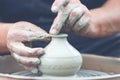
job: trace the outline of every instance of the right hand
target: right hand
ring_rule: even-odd
[[[81,34],[85,35],[86,32],[91,21],[91,16],[90,12],[87,8],[87,7],[82,4],[79,0],[55,0],[55,1],[52,6],[52,8],[51,8],[53,12],[58,12],[58,14],[56,18],[53,23],[52,28],[51,26],[50,33],[53,34],[57,34],[62,30],[60,29],[64,29],[66,31],[71,31],[78,34],[83,35]]]
[[[78,35],[83,36],[94,38],[101,37],[109,36],[113,34],[118,33],[120,31],[119,26],[119,20],[120,18],[117,16],[119,16],[118,12],[120,9],[118,8],[119,6],[119,2],[115,2],[116,6],[113,7],[115,8],[113,8],[115,12],[113,13],[114,12],[110,9],[114,6],[111,6],[114,5],[114,1],[109,1],[112,3],[106,3],[108,6],[105,6],[105,5],[99,8],[94,9],[90,10],[88,10],[88,8],[79,1],[81,0],[55,0],[51,8],[52,12],[56,13],[57,12],[58,14],[53,23],[49,32],[51,34],[57,34],[62,30],[68,32],[72,32]],[[115,14],[115,15],[112,14],[116,13]],[[112,5],[110,6],[108,5]]]
[[[31,69],[35,67],[40,64],[40,60],[39,58],[43,53],[44,55],[44,49],[40,47],[38,48],[31,48],[24,45],[24,43],[32,41],[40,40],[45,41],[50,39],[50,37],[48,33],[42,29],[31,23],[27,22],[16,22],[18,23],[14,23],[10,29],[9,29],[7,37],[7,46],[10,51],[12,55],[17,61],[18,62],[27,69]]]

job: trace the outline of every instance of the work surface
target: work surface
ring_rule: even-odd
[[[118,58],[105,57],[93,55],[88,55],[84,54],[83,57],[83,64],[82,69],[93,70],[104,72],[109,73],[107,74],[112,74],[116,76],[117,74],[117,78],[111,78],[111,80],[120,80],[120,76],[118,78],[118,75],[120,75],[120,63],[120,59]],[[6,78],[10,80],[10,77],[11,79],[11,80],[24,80],[22,79],[14,79],[14,76],[12,79],[11,76],[12,75],[7,75],[6,77],[6,74],[9,74],[25,70],[10,56],[1,56],[0,59],[0,74],[1,72],[0,77],[0,79],[4,80],[4,79],[6,80]],[[28,80],[30,80],[29,78]],[[110,80],[109,78],[108,80]]]

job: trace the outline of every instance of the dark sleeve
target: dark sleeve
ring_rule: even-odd
[[[99,7],[103,5],[107,0],[79,0],[85,5],[86,5],[88,9],[91,9]]]

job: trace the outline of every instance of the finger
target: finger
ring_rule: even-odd
[[[78,6],[73,4],[68,4],[66,8],[62,9],[58,14],[57,18],[52,25],[50,30],[50,34],[58,34],[67,20],[72,10],[76,7]]]
[[[33,74],[35,74],[39,76],[43,74],[42,73],[39,69],[38,67],[29,66],[23,65],[22,65],[26,70],[30,70]]]
[[[74,31],[72,32],[79,33],[84,33],[86,31],[88,26],[89,26],[90,22],[90,17],[88,15],[88,17],[85,15],[81,17],[75,25],[72,30]]]
[[[35,74],[35,73],[39,74],[39,71],[38,66],[36,67],[32,67],[31,72]]]
[[[44,30],[38,27],[35,26],[37,25],[33,25],[34,28],[29,28],[25,30],[24,29],[22,33],[24,33],[24,35],[23,36],[27,38],[28,41],[34,41],[38,40],[42,41],[46,40],[44,41],[49,40],[50,40],[51,36]],[[27,28],[27,27],[26,26],[26,28]]]
[[[47,40],[50,36],[48,33],[35,25],[30,23],[24,22],[17,22],[17,24],[16,22],[12,28],[11,27],[8,33],[8,36],[7,36],[10,41],[13,40],[19,42],[24,41],[28,41],[43,40]]]
[[[40,59],[39,58],[31,57],[25,57],[17,55],[16,53],[12,53],[12,55],[17,61],[19,63],[23,65],[31,67],[36,66],[40,64]]]
[[[81,8],[77,7],[71,11],[68,21],[66,23],[66,31],[70,31],[71,29],[76,23],[83,15],[84,12]]]
[[[23,29],[25,30],[20,30],[19,34],[17,36],[19,37],[17,39],[21,39],[20,36],[21,37],[27,40],[27,41],[31,41],[42,40],[47,40],[50,36],[50,35],[43,31],[38,30],[40,31],[35,30],[37,31],[33,30],[29,30],[25,29],[27,30]]]
[[[24,44],[16,42],[12,43],[11,41],[10,47],[11,51],[18,54],[18,55],[22,56],[33,57],[37,57],[43,54],[44,54],[44,49],[42,48],[30,48],[25,46]]]
[[[62,16],[62,12],[60,11],[57,16],[57,17],[54,21],[50,29],[49,33],[52,34],[58,34],[60,31],[62,27],[64,22],[67,18],[69,16],[65,16],[63,20],[62,21],[60,17],[62,17],[61,14]]]
[[[64,6],[66,6],[68,4],[69,0],[55,0],[51,8],[52,12],[56,13],[57,12]]]
[[[27,70],[29,70],[33,73],[38,73],[39,72],[38,67],[39,66],[30,66],[19,63],[20,65],[21,66],[25,68]]]
[[[33,33],[27,37],[27,40],[30,41],[50,41],[51,39],[51,35],[43,33]]]
[[[37,67],[33,66],[28,66],[20,64],[27,70],[31,70],[29,71],[33,73],[33,74],[42,75],[42,73],[39,69],[37,65]]]

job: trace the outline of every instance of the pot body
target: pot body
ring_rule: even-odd
[[[67,34],[61,34],[63,35],[58,35],[52,36],[52,40],[51,41],[45,48],[45,54],[40,58],[41,60],[41,65],[39,66],[39,70],[44,74],[42,75],[57,76],[70,76],[76,74],[79,70],[82,64],[82,57],[79,51],[77,50],[72,46],[71,45],[67,40]]]

